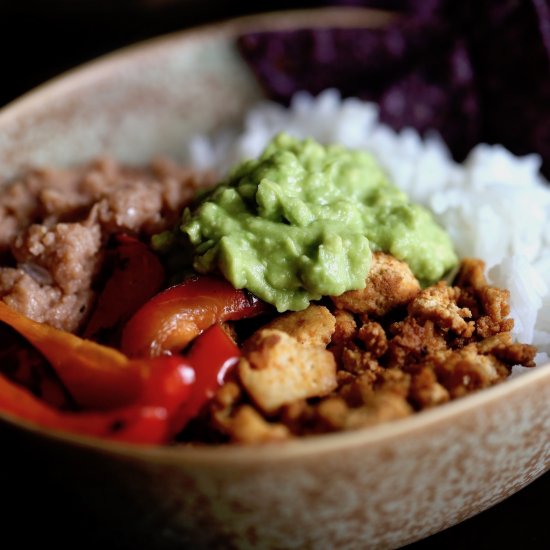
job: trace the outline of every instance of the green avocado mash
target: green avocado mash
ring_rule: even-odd
[[[304,309],[310,301],[364,287],[371,260],[372,251],[383,250],[408,263],[418,279],[425,285],[437,281],[457,263],[450,239],[423,207],[409,203],[406,195],[388,182],[386,175],[370,154],[334,145],[325,147],[310,139],[302,141],[281,133],[271,141],[259,159],[245,162],[235,168],[227,180],[203,197],[197,208],[185,211],[181,229],[188,237],[194,249],[194,268],[200,272],[220,271],[236,288],[246,288],[281,311]]]

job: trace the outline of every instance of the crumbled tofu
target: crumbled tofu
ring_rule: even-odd
[[[373,256],[372,264],[366,279],[365,289],[349,291],[337,297],[331,297],[337,309],[344,309],[356,313],[361,313],[369,315],[382,316],[394,308],[408,304],[420,291],[420,284],[406,263],[384,253],[376,252]]]
[[[452,330],[460,335],[464,337],[471,337],[475,329],[475,325],[474,321],[465,321],[473,316],[469,308],[460,308],[457,304],[461,290],[457,287],[450,287],[443,281],[422,291],[418,295],[410,304],[408,309],[410,315],[423,320],[431,320],[438,326],[444,330]]]
[[[280,330],[272,329],[261,329],[245,347],[244,355],[239,362],[238,370],[241,382],[256,404],[267,414],[275,412],[283,405],[299,399],[327,395],[337,387],[336,364],[333,354],[320,346],[311,346],[302,344],[295,338]]]
[[[301,311],[285,313],[266,325],[264,328],[276,329],[284,332],[292,336],[302,344],[307,345],[326,347],[330,341],[335,329],[336,322],[334,317],[326,307],[317,305],[311,305],[306,309]]]
[[[285,425],[278,423],[270,423],[257,411],[252,407],[248,405],[242,405],[230,416],[226,416],[222,414],[215,415],[215,419],[218,427],[230,438],[231,442],[244,444],[259,443],[263,443],[288,439],[291,435],[288,429]]]

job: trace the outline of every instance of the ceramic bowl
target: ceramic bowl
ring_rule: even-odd
[[[519,490],[550,467],[550,367],[543,367],[501,385],[412,417],[363,431],[323,436],[258,447],[188,448],[145,448],[97,441],[45,431],[0,414],[3,459],[24,463],[38,480],[47,469],[50,488],[62,495],[78,495],[91,521],[82,523],[82,541],[93,537],[121,541],[129,548],[392,548],[420,539],[472,516]],[[8,106],[0,114],[0,165],[3,176],[10,177],[31,164],[71,165],[107,151],[124,162],[144,162],[160,152],[179,159],[185,141],[196,132],[208,132],[237,120],[262,93],[235,50],[234,39],[241,32],[254,29],[314,25],[379,25],[388,20],[385,14],[360,10],[322,10],[249,17],[161,38],[118,52],[55,80]]]

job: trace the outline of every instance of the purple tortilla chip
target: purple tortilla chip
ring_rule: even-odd
[[[327,88],[337,88],[345,96],[355,96],[379,103],[381,119],[397,130],[411,125],[423,133],[434,130],[440,133],[458,157],[464,156],[479,139],[479,108],[472,68],[465,45],[454,40],[447,24],[437,19],[407,18],[381,29],[319,29],[256,33],[240,37],[239,46],[243,56],[253,68],[260,83],[270,98],[286,104],[297,91],[307,91],[315,95]]]
[[[479,99],[473,76],[473,71],[467,50],[463,43],[457,42],[450,51],[440,51],[440,56],[435,56],[431,63],[425,63],[420,67],[416,67],[386,89],[377,100],[380,106],[380,119],[396,130],[400,130],[406,127],[413,127],[423,135],[435,131],[440,134],[453,152],[456,158],[464,158],[474,145],[479,142],[481,136]]]
[[[288,31],[251,33],[239,38],[238,45],[243,57],[251,66],[268,97],[287,104],[294,93],[303,90],[316,94],[327,88],[336,87],[345,95],[359,95],[363,92],[378,93],[427,56],[432,44],[446,41],[448,30],[446,25],[436,21],[424,21],[416,19],[405,19],[382,29],[351,28],[345,29],[308,29]]]
[[[463,158],[474,144],[482,141],[501,143],[517,154],[537,152],[543,156],[543,173],[550,175],[550,30],[550,8],[548,0],[466,0],[335,0],[327,3],[393,9],[401,13],[397,22],[382,29],[316,29],[253,34],[242,37],[238,42],[243,56],[250,64],[269,97],[287,104],[295,92],[305,90],[315,94],[329,87],[338,88],[344,96],[356,96],[380,103],[381,119],[396,129],[411,126],[424,133],[434,129],[441,134],[457,159]]]
[[[475,69],[480,76],[480,90],[483,100],[483,140],[494,143],[502,143],[518,155],[537,152],[543,156],[545,173],[550,173],[550,51],[547,46],[549,38],[550,11],[544,2],[533,0],[499,3],[486,0],[482,4],[477,25],[472,34],[470,46],[475,60]]]
[[[532,3],[537,15],[538,24],[539,30],[546,53],[547,58],[550,62],[550,7],[546,0],[532,0]]]
[[[445,13],[449,8],[449,6],[453,0],[331,0],[327,0],[326,3],[332,5],[351,6],[362,7],[392,11],[407,14],[411,14],[422,17],[432,17],[437,14]]]

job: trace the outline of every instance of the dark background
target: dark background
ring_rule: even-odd
[[[37,85],[70,68],[120,47],[157,35],[204,23],[244,14],[288,8],[310,7],[320,3],[312,1],[299,2],[265,0],[261,2],[226,2],[210,0],[45,0],[0,0],[0,107]],[[504,549],[514,547],[536,549],[550,548],[549,502],[550,498],[550,472],[529,486],[497,506],[457,526],[408,547],[412,550],[477,548],[490,549]],[[26,543],[57,543],[57,547],[71,539],[71,527],[76,533],[86,522],[86,502],[80,501],[74,512],[65,518],[51,517],[54,512],[48,512],[48,503],[66,496],[45,480],[39,488],[36,484],[44,477],[44,472],[32,472],[22,485],[20,476],[2,476],[0,546],[5,550],[24,547]],[[26,468],[25,458],[21,457],[15,464],[0,463],[0,468]],[[82,547],[86,543],[76,537],[74,547]],[[60,538],[60,532],[65,532],[65,538]],[[10,544],[10,537],[17,539]]]

